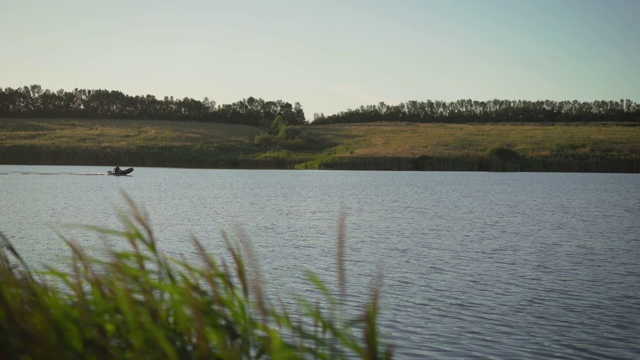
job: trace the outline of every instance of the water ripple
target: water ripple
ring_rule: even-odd
[[[48,176],[44,174],[92,174],[102,169],[76,167],[1,167],[0,199],[14,205],[0,209],[0,228],[30,262],[57,261],[67,253],[50,230],[51,224],[78,223],[114,226],[118,223],[112,211],[122,189],[146,206],[163,248],[173,256],[195,257],[187,245],[193,234],[213,254],[225,254],[220,229],[232,232],[238,223],[253,241],[271,297],[282,297],[284,304],[295,304],[293,293],[312,299],[317,293],[301,273],[310,268],[335,288],[335,239],[340,208],[347,209],[347,316],[358,315],[380,268],[384,274],[379,321],[385,341],[394,342],[397,358],[559,359],[640,358],[637,336],[640,332],[640,222],[640,176],[613,174],[542,174],[255,171],[164,169],[136,169],[136,178],[124,179],[81,176]],[[96,246],[96,241],[76,234],[85,245]]]

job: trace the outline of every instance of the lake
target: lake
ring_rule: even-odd
[[[69,253],[55,229],[89,249],[103,248],[102,240],[94,234],[63,224],[87,224],[122,229],[115,208],[124,208],[122,190],[146,209],[162,249],[170,256],[191,258],[195,253],[189,242],[194,235],[214,254],[224,254],[221,231],[251,238],[268,290],[285,298],[310,292],[302,274],[307,269],[335,284],[335,250],[339,216],[345,211],[347,233],[346,262],[350,312],[359,310],[357,303],[366,300],[378,271],[383,271],[380,323],[384,338],[394,343],[396,358],[640,358],[640,306],[640,174],[521,173],[213,170],[138,168],[128,177],[105,176],[106,167],[15,166],[1,165],[0,170],[0,228],[33,267],[64,263]]]

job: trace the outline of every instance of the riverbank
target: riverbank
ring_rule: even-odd
[[[263,141],[267,129],[253,126],[209,123],[137,120],[88,120],[0,119],[0,163],[34,165],[89,165],[112,166],[117,163],[128,166],[210,168],[331,169],[371,170],[464,171],[536,171],[640,173],[640,125],[622,123],[578,124],[428,124],[394,123],[315,125],[296,127],[281,140]]]

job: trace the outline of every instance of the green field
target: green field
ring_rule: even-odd
[[[96,165],[159,166],[209,168],[301,168],[326,169],[417,170],[565,171],[640,172],[640,127],[623,123],[579,124],[426,124],[402,123],[339,124],[299,127],[299,137],[292,140],[261,144],[256,143],[256,137],[268,129],[250,126],[212,123],[138,120],[86,120],[0,119],[0,164]]]

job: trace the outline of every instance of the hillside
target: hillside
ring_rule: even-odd
[[[269,129],[252,126],[197,122],[130,120],[0,119],[0,164],[114,165],[218,168],[299,168],[322,169],[421,170],[558,171],[640,172],[640,127],[634,124],[622,123],[555,124],[431,124],[395,123],[342,124],[288,127],[285,135],[271,136],[267,142],[257,140]]]

